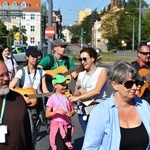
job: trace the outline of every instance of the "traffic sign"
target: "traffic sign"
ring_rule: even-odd
[[[16,33],[15,33],[14,37],[16,40],[20,40],[20,33],[18,32]]]
[[[49,38],[49,37],[53,37],[55,33],[55,32],[54,28],[50,27],[46,27],[45,31],[45,35]]]

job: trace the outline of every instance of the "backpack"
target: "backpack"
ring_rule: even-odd
[[[48,55],[50,59],[49,69],[51,69],[54,65],[54,59],[53,55]],[[63,58],[65,61],[65,67],[66,65],[68,70],[69,70],[69,66],[70,68],[69,63],[69,57],[65,56],[63,56]]]
[[[24,86],[25,76],[25,72],[24,68],[21,68],[22,72],[22,77],[19,82],[18,85],[18,86],[22,88]],[[41,68],[37,68],[37,69],[39,72],[41,78],[42,80],[42,69]]]

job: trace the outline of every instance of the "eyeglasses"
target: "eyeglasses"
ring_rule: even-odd
[[[146,55],[150,55],[150,52],[142,52],[140,51],[141,54]]]
[[[7,74],[0,74],[0,80],[2,80],[6,77],[10,78],[9,77],[9,73],[5,73]]]
[[[144,81],[138,80],[133,81],[135,80],[128,80],[128,81],[121,83],[119,84],[121,84],[128,89],[132,88],[135,83],[136,86],[140,86],[138,85],[143,86],[144,85]]]
[[[80,58],[78,59],[80,62],[84,61],[88,61],[86,60],[91,58],[82,57],[84,58]]]

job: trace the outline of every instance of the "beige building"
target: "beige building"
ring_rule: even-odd
[[[84,19],[85,17],[89,16],[92,12],[93,11],[89,8],[87,8],[84,10],[79,11],[78,16],[78,24],[82,24],[81,23]]]

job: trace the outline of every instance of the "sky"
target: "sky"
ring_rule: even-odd
[[[70,26],[74,24],[76,24],[76,22],[78,19],[78,13],[80,10],[84,10],[86,8],[92,8],[90,9],[95,10],[97,8],[98,11],[103,9],[104,7],[108,8],[107,7],[110,3],[111,0],[52,0],[53,4],[53,10],[56,11],[60,9],[62,16],[62,25]],[[149,4],[150,4],[150,0],[144,0]],[[44,0],[42,1],[46,1],[48,0]]]

